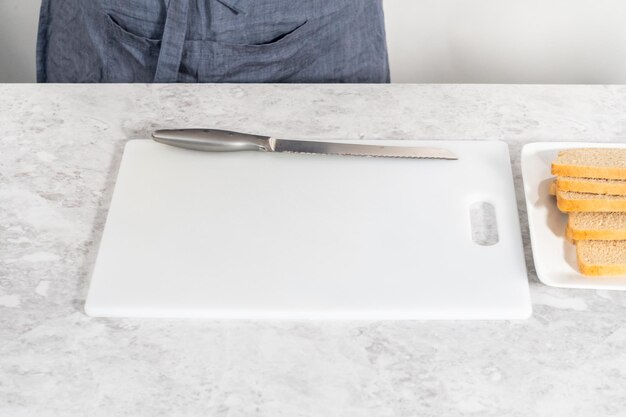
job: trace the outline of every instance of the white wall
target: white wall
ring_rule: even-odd
[[[392,77],[393,82],[428,82],[565,83],[626,83],[626,0],[384,0]],[[35,45],[39,0],[0,0],[0,82],[33,82],[35,78]]]
[[[546,83],[626,83],[626,1],[622,0],[385,0],[387,31],[393,82]]]
[[[0,82],[35,82],[35,50],[40,0],[0,0]]]

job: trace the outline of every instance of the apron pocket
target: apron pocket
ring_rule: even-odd
[[[108,15],[120,26],[126,30],[141,37],[156,39],[161,39],[166,18],[167,8],[164,0],[107,0],[102,2],[101,10]]]
[[[320,27],[315,21],[306,21],[293,29],[264,43],[252,44],[238,44],[204,40],[200,41],[187,41],[184,57],[198,60],[198,74],[201,82],[230,82],[234,83],[259,82],[287,82],[302,68],[312,64],[322,52],[313,41]]]
[[[107,44],[105,72],[105,82],[152,82],[154,78],[161,42],[161,40],[145,38],[132,33],[127,30],[117,23],[111,15],[105,13],[105,23]]]
[[[161,40],[144,37],[130,31],[119,24],[113,16],[106,14],[105,19],[107,45],[106,50],[106,59],[104,71],[104,81],[114,83],[127,83],[131,82],[146,83],[153,83],[162,42]],[[184,56],[179,69],[178,82],[198,82],[198,59],[193,56],[186,58]],[[185,41],[184,50],[190,47],[190,41]]]

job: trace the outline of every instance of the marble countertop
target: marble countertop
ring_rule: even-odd
[[[521,145],[533,141],[626,141],[626,86],[361,85],[0,85],[0,416],[342,416],[624,416],[626,412],[626,292],[560,289],[543,286],[537,279],[531,258],[519,163]],[[82,313],[85,296],[124,143],[130,138],[147,137],[154,128],[169,126],[208,126],[255,131],[284,137],[296,133],[303,138],[393,139],[469,139],[504,140],[510,145],[535,314],[529,320],[512,322],[298,322],[93,319]]]

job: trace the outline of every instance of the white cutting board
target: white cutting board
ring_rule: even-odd
[[[185,150],[144,140],[132,140],[126,146],[84,309],[91,316],[126,317],[182,317],[268,319],[522,319],[532,314],[517,208],[507,144],[500,142],[452,141],[386,141],[387,145],[443,146],[457,153],[459,161],[423,160],[245,152],[210,153]],[[495,205],[499,242],[485,247],[473,242],[469,206],[483,200]]]

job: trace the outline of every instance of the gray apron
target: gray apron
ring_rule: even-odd
[[[389,82],[389,71],[381,0],[42,0],[40,16],[37,51],[37,77],[39,82],[200,82],[375,83]]]

